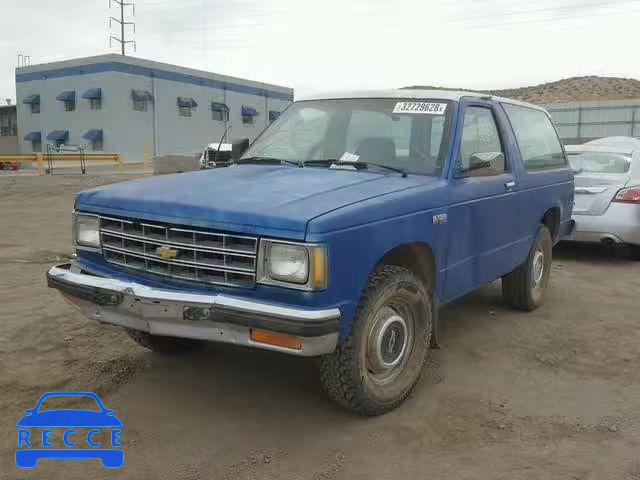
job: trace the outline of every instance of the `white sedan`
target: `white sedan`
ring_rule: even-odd
[[[575,175],[575,201],[573,215],[576,225],[571,241],[603,243],[609,245],[622,244],[629,245],[632,259],[640,261],[640,140],[627,137],[608,137],[583,144],[567,146],[566,149],[570,163]]]

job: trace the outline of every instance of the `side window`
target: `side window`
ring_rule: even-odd
[[[458,172],[470,176],[484,176],[497,175],[505,172],[505,159],[497,127],[493,113],[490,108],[473,106],[465,108],[464,121],[460,146]],[[483,160],[487,162],[486,166],[476,163]]]
[[[548,116],[541,110],[507,104],[502,104],[512,125],[524,165],[527,170],[558,168],[565,167],[567,163],[559,138]]]

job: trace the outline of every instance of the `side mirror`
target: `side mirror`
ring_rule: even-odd
[[[495,163],[504,162],[504,154],[501,152],[479,152],[471,155],[468,167],[463,169],[461,168],[459,172],[461,176],[465,176],[468,172],[479,169],[488,168],[494,165]]]
[[[241,158],[248,148],[251,141],[247,138],[242,138],[244,139],[237,140],[232,143],[232,158],[235,160]]]

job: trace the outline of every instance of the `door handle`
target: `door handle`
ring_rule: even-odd
[[[516,185],[515,181],[509,181],[505,183],[505,188],[508,192],[509,191],[514,189]]]

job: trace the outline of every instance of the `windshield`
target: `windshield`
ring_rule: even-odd
[[[631,156],[626,154],[607,152],[598,152],[585,151],[581,152],[568,152],[568,156],[572,169],[580,173],[584,172],[595,173],[610,173],[614,174],[625,173],[629,172],[631,161]]]
[[[338,160],[376,164],[402,169],[406,172],[439,176],[444,162],[451,112],[451,103],[443,100],[387,99],[341,99],[337,100],[303,101],[294,103],[272,124],[261,134],[242,158],[266,157],[299,162],[318,160]]]
[[[95,399],[92,397],[84,395],[55,395],[44,398],[37,412],[65,409],[76,409],[94,411],[101,411]]]

